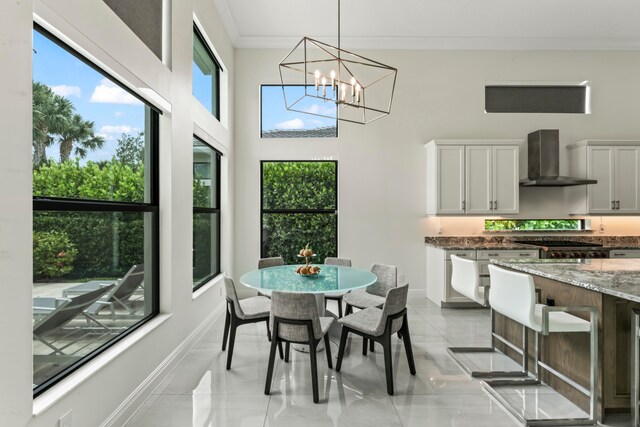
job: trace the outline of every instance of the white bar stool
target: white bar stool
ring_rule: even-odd
[[[631,336],[632,340],[631,345],[631,415],[632,427],[640,427],[640,412],[639,408],[640,392],[640,364],[639,360],[640,354],[640,309],[632,309]]]
[[[535,382],[540,383],[540,368],[556,376],[590,398],[589,418],[537,419],[525,419],[522,413],[514,408],[494,389],[501,386],[513,385],[513,381],[495,380],[488,380],[484,382],[486,390],[506,407],[514,416],[529,426],[566,425],[590,424],[595,425],[597,421],[598,380],[598,313],[595,307],[580,306],[576,307],[552,307],[536,303],[536,293],[532,275],[502,269],[494,265],[489,265],[491,280],[491,291],[489,300],[493,310],[519,323],[535,332]],[[590,387],[587,389],[570,378],[540,360],[539,334],[548,335],[555,332],[570,333],[590,333]],[[590,312],[590,321],[584,320],[567,312]]]
[[[525,352],[511,343],[501,336],[493,332],[495,319],[493,309],[491,309],[491,347],[449,347],[447,350],[450,356],[470,375],[475,378],[516,377],[528,377],[528,359]],[[455,255],[451,255],[452,269],[452,275],[451,282],[452,288],[459,293],[483,306],[488,306],[488,302],[489,287],[481,285],[478,265],[476,261],[462,258]],[[522,355],[522,369],[519,371],[473,371],[465,364],[459,354],[464,353],[492,353],[497,352],[495,345],[496,338]],[[523,328],[523,348],[527,349],[528,339],[524,326]]]

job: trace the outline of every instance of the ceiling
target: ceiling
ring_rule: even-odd
[[[409,49],[541,49],[564,50],[640,50],[640,1],[636,0],[342,0],[342,47],[348,49],[354,48]],[[285,0],[213,0],[236,47],[243,48],[291,48],[305,35],[330,43],[336,43],[337,25],[337,1]]]

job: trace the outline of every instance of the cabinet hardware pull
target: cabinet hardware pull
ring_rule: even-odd
[[[616,202],[616,209],[619,210],[620,208],[620,202],[618,199]]]
[[[499,256],[499,254],[497,253],[489,253],[488,256]]]
[[[464,199],[461,203],[461,210],[465,210],[465,202]]]
[[[493,210],[493,201],[490,201],[489,204],[489,209],[492,210]]]
[[[531,254],[527,253],[521,253],[518,255],[523,256],[531,256]]]
[[[614,210],[615,208],[615,201],[611,201],[611,209]]]
[[[627,254],[623,253],[615,253],[612,255],[617,256],[624,256]]]
[[[497,200],[496,200],[493,202],[494,206],[494,210],[497,210]]]

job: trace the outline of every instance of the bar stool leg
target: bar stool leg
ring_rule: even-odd
[[[631,338],[632,336],[631,351],[631,405],[632,427],[640,427],[640,411],[639,407],[640,393],[640,364],[639,360],[640,354],[640,337],[639,333],[640,329],[640,310],[635,308],[632,313]]]

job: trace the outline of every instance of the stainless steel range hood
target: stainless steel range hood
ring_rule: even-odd
[[[560,187],[591,184],[597,183],[597,180],[559,176],[559,131],[556,129],[547,129],[533,132],[528,135],[528,178],[520,181],[520,187]]]

